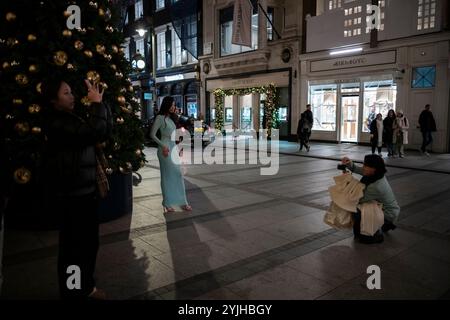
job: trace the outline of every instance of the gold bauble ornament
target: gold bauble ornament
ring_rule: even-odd
[[[36,86],[36,90],[40,95],[42,92],[42,82],[39,82]]]
[[[21,136],[23,136],[27,134],[30,130],[30,127],[28,123],[26,122],[17,122],[14,128],[17,133]]]
[[[89,6],[95,9],[99,8],[98,7],[98,4],[96,2],[90,1],[89,4]]]
[[[92,58],[93,57],[93,53],[89,50],[85,50],[84,53],[88,58]]]
[[[128,88],[128,90],[129,92],[133,92],[134,90],[133,86],[130,85]]]
[[[29,71],[32,73],[34,73],[38,71],[38,69],[36,65],[30,65],[29,67]]]
[[[104,54],[103,56],[106,60],[111,61],[112,60],[112,56],[108,54]]]
[[[120,150],[120,146],[117,142],[115,143],[114,144],[113,149],[116,151]],[[109,157],[112,158],[111,154]]]
[[[98,82],[100,80],[100,76],[98,72],[94,71],[90,70],[92,71],[88,71],[86,75],[87,79],[93,82]]]
[[[30,34],[27,36],[27,40],[30,42],[32,42],[36,40],[37,38],[34,34]]]
[[[22,105],[23,101],[23,100],[19,98],[15,98],[14,100],[13,98],[13,104],[18,105]]]
[[[112,47],[111,47],[113,52],[116,53],[120,52],[119,51],[119,49],[116,45],[112,45]]]
[[[81,99],[81,103],[85,106],[90,106],[91,104],[91,103],[90,99],[86,96]]]
[[[104,29],[109,33],[113,33],[114,32],[114,28],[112,26],[108,26]]]
[[[9,120],[14,119],[14,116],[10,114],[6,114],[5,117],[6,120]]]
[[[28,183],[31,179],[31,171],[25,168],[26,167],[22,167],[16,170],[15,170],[14,174],[13,174],[15,182],[19,184],[24,184]]]
[[[9,62],[4,62],[2,65],[3,69],[6,69],[12,66],[11,65]]]
[[[105,172],[107,173],[105,174],[111,175],[113,173],[113,169],[111,168],[106,168]]]
[[[124,123],[125,122],[123,118],[121,117],[120,117],[116,119],[117,124],[121,124],[120,125]]]
[[[97,53],[102,54],[104,54],[105,50],[106,50],[104,45],[97,44],[96,47],[96,49]]]
[[[75,40],[74,47],[78,50],[82,50],[84,46],[83,42],[79,40],[77,40],[76,42]]]
[[[27,76],[23,74],[17,74],[15,77],[16,82],[20,85],[23,86],[27,85],[29,81]]]
[[[76,69],[74,65],[70,63],[68,64],[67,65],[67,69],[70,71],[75,71]]]
[[[29,113],[34,114],[39,113],[41,109],[41,107],[37,104],[31,104],[28,108]]]
[[[103,17],[105,15],[105,11],[101,8],[99,8],[98,12],[99,16]]]
[[[68,58],[67,54],[63,51],[58,51],[54,54],[53,58],[56,65],[61,66],[62,66],[67,62]]]
[[[115,64],[111,64],[110,66],[113,70],[117,70],[117,66]]]
[[[112,159],[114,157],[112,155],[108,155],[108,159]]]
[[[142,151],[139,149],[136,150],[136,155],[139,156],[142,154]]]
[[[42,130],[41,129],[40,127],[33,127],[31,130],[32,133],[38,135],[36,134],[40,134]]]
[[[99,85],[103,87],[103,91],[104,90],[108,89],[108,85],[106,83],[102,82],[100,82]]]
[[[131,170],[132,168],[132,164],[130,162],[126,162],[126,166],[128,170]]]
[[[126,88],[121,88],[120,91],[122,93],[126,93],[127,89],[126,91]]]
[[[120,72],[116,72],[115,74],[116,78],[121,79],[123,78],[123,74]]]
[[[84,28],[78,28],[80,29],[76,29],[79,33],[83,34],[83,35],[87,33],[87,30]]]
[[[124,55],[125,53],[125,49],[121,47],[119,50],[119,54]]]
[[[6,20],[9,22],[11,22],[15,20],[16,18],[16,14],[15,14],[12,12],[8,12],[6,15]]]
[[[11,66],[16,66],[20,65],[20,62],[18,62],[14,60],[14,61],[11,62]]]
[[[129,109],[125,107],[122,106],[120,107],[122,111],[129,114],[132,113],[132,110]]]
[[[125,105],[126,101],[125,97],[121,95],[122,96],[118,96],[117,99],[117,100],[121,105]]]
[[[121,173],[125,173],[125,172],[124,168],[120,167],[119,166],[119,170]]]
[[[66,29],[66,30],[63,31],[62,34],[64,37],[70,37],[72,36],[72,32],[71,31]]]
[[[64,11],[63,14],[63,16],[67,18],[71,16],[72,14],[72,13],[68,11]]]

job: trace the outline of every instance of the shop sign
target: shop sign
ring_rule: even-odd
[[[392,50],[393,51],[389,51],[378,53],[368,54],[349,57],[312,61],[310,64],[310,71],[313,72],[326,71],[358,67],[362,67],[378,65],[387,64],[396,64],[396,51]]]

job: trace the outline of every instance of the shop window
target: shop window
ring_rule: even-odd
[[[432,29],[435,27],[436,11],[436,0],[418,0],[417,23],[417,30],[419,31],[428,29]]]
[[[382,114],[384,119],[387,115],[390,109],[396,110],[396,100],[397,88],[395,83],[391,80],[384,80],[382,81],[373,81],[364,83],[364,98],[363,117],[363,121],[362,132],[369,132],[369,128],[371,121],[373,121],[378,113]]]
[[[336,113],[337,91],[337,85],[333,84],[328,85],[316,85],[310,86],[309,93],[309,102],[312,107],[313,116],[314,120],[313,130],[322,131],[336,131]]]
[[[156,10],[160,10],[165,8],[165,0],[156,0]]]
[[[435,86],[435,82],[436,70],[435,66],[427,66],[425,67],[421,67],[413,68],[412,88],[431,88]]]
[[[267,22],[267,40],[270,41],[274,40],[273,37],[273,30],[272,26],[273,24],[274,26],[274,8],[272,7],[268,7],[267,9],[267,13],[269,18],[272,23],[272,24],[268,21]]]
[[[198,119],[199,114],[198,113],[197,95],[189,95],[187,96],[186,97],[186,103],[187,115],[196,119]]]
[[[158,69],[162,69],[166,68],[166,32],[162,32],[157,34],[157,49],[158,47],[157,54],[157,58],[158,62],[157,65]]]

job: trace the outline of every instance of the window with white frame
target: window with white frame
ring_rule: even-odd
[[[136,20],[140,19],[143,15],[143,1],[141,0],[136,0],[135,5],[135,20]]]
[[[136,53],[138,53],[138,51],[141,55],[145,56],[145,48],[144,39],[142,38],[135,40],[136,48]]]
[[[181,42],[177,34],[173,28],[172,30],[172,64],[173,66],[177,66],[181,65],[182,60],[181,59]]]
[[[329,0],[329,4],[328,8],[330,11],[334,9],[341,8],[342,4],[342,0]]]
[[[160,10],[165,8],[165,0],[156,0],[156,10]]]
[[[123,43],[122,47],[123,45],[124,51],[124,56],[127,61],[130,61],[129,44],[129,40],[127,40]]]
[[[435,28],[436,22],[436,0],[418,0],[418,4],[417,25],[417,29],[418,31],[430,29]]]
[[[165,30],[164,32],[158,33],[157,36],[157,67],[158,69],[162,69],[166,68],[166,35]]]
[[[258,48],[258,14],[256,8],[253,9],[252,19],[251,26],[252,24],[251,33],[251,47],[244,46],[240,45],[236,45],[231,43],[233,30],[233,23],[232,19],[233,15],[233,6],[229,7],[220,11],[220,30],[221,56],[223,56],[240,53],[248,51],[255,50]]]

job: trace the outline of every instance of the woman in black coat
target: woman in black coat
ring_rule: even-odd
[[[376,147],[378,151],[378,155],[381,156],[382,142],[383,128],[383,124],[382,115],[383,114],[379,113],[374,120],[371,121],[370,126],[370,139],[372,150],[372,154],[376,153],[375,152]]]
[[[98,187],[97,180],[101,170],[98,164],[96,149],[99,143],[105,141],[109,130],[112,124],[106,107],[102,102],[103,93],[96,84],[92,84],[86,80],[88,91],[87,96],[91,103],[89,110],[90,116],[86,119],[82,118],[73,112],[75,100],[70,87],[62,78],[53,78],[43,83],[43,95],[49,107],[47,118],[46,132],[48,139],[46,161],[47,182],[52,202],[52,209],[56,211],[60,219],[59,253],[58,258],[58,274],[60,293],[61,297],[65,299],[104,298],[104,293],[96,288],[94,278],[96,259],[99,243],[99,226],[97,213],[98,203]],[[74,275],[80,275],[78,282]]]
[[[394,149],[394,132],[396,128],[396,114],[394,110],[390,109],[387,116],[383,121],[384,132],[383,133],[383,141],[385,144],[387,148],[388,152],[388,157],[395,156]]]

